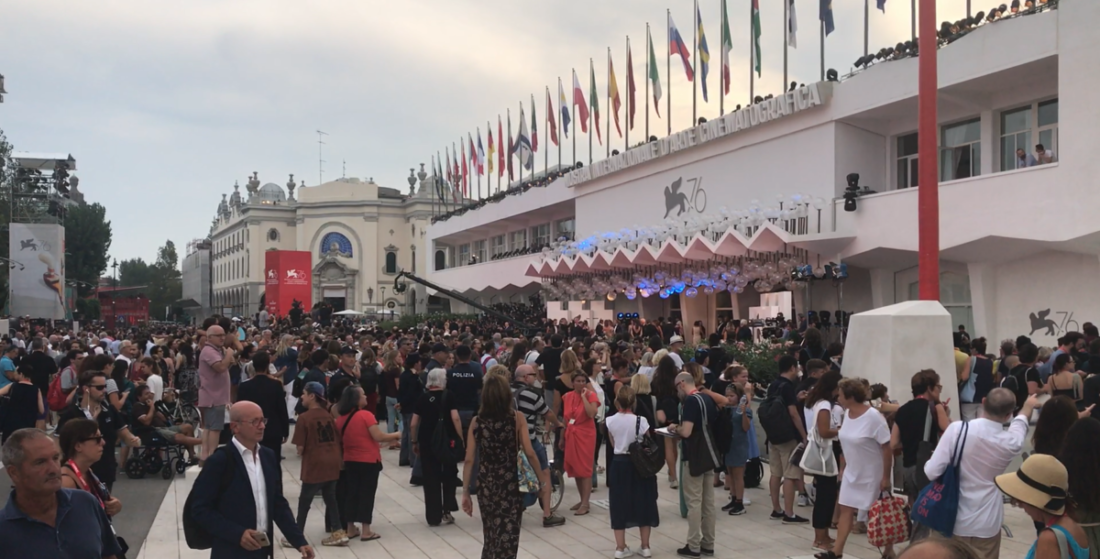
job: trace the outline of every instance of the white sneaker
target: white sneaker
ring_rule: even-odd
[[[674,479],[672,480],[670,480],[670,488],[674,489],[678,489],[678,481]]]
[[[648,548],[641,548],[639,555],[644,558],[651,558],[652,556],[651,550]]]
[[[806,494],[800,494],[797,499],[797,507],[807,507],[812,506],[812,502]]]
[[[749,498],[745,497],[744,499],[743,497],[742,503],[744,506],[748,506],[751,505],[751,501]]]
[[[622,559],[633,556],[634,552],[628,547],[627,547],[622,550],[616,550],[615,555],[614,554],[615,559]]]

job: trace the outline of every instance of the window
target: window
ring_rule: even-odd
[[[521,250],[527,248],[527,231],[525,230],[516,231],[511,233],[511,237],[510,250]]]
[[[446,268],[446,253],[442,250],[436,250],[435,255],[435,270],[437,271],[442,270]]]
[[[980,175],[980,151],[981,147],[980,120],[975,119],[970,121],[942,127],[941,131],[940,152],[940,181],[947,181],[972,177]]]
[[[919,174],[918,155],[918,134],[914,133],[897,137],[897,179],[896,188],[900,189],[919,186],[918,179]]]
[[[670,304],[669,321],[674,324],[677,321],[681,321],[682,317],[681,298],[679,294],[672,294],[668,300]]]
[[[279,239],[279,234],[277,230],[273,228],[269,230],[268,235],[268,240],[271,242],[277,242]]]
[[[941,303],[951,315],[952,325],[956,326],[960,324],[965,325],[968,331],[974,331],[972,301],[968,275],[961,274],[948,271],[940,273],[940,299]],[[909,286],[909,300],[919,300],[919,282],[912,282]]]
[[[459,246],[459,252],[458,265],[468,265],[470,257],[470,244],[464,244]]]
[[[1058,100],[1055,99],[1038,104],[1037,116],[1038,134],[1038,143],[1042,144],[1044,148],[1057,154],[1058,144]]]
[[[411,260],[412,274],[416,274],[417,270],[416,265],[417,260],[416,257],[416,248],[414,245],[411,249]]]
[[[476,259],[478,263],[486,261],[486,244],[487,244],[485,240],[481,240],[473,242],[473,255]]]
[[[543,224],[535,227],[533,232],[534,234],[534,248],[540,248],[550,244],[550,224]]]
[[[385,273],[390,274],[397,274],[397,256],[395,252],[387,251],[385,257]]]
[[[1026,166],[1026,156],[1031,152],[1031,131],[1032,111],[1031,106],[1001,113],[1000,127],[1001,131],[1000,144],[1001,154],[1000,171],[1006,171]],[[1023,150],[1025,157],[1023,163],[1019,159],[1017,150]]]
[[[733,302],[733,298],[730,292],[725,290],[715,292],[715,302],[716,324],[721,324],[732,320],[734,315]]]
[[[495,258],[507,251],[506,250],[506,235],[500,235],[492,238],[492,248],[491,246],[492,253],[492,257]]]
[[[570,241],[575,240],[575,220],[571,218],[569,219],[561,220],[556,223],[556,236],[559,240],[563,238]]]

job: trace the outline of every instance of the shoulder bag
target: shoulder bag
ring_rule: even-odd
[[[526,429],[521,434],[519,423],[519,412],[514,412],[517,436],[517,443],[518,447],[517,456],[517,471],[520,493],[538,493],[540,489],[541,485],[536,472],[523,449],[521,436],[527,436]]]
[[[720,464],[712,438],[711,427],[707,412],[706,402],[702,400],[707,396],[697,393],[692,396],[697,400],[701,408],[702,420],[701,425],[693,425],[693,431],[687,442],[685,451],[687,455],[690,476],[696,477],[712,471]]]
[[[640,417],[636,417],[636,439],[628,447],[629,456],[636,470],[641,478],[646,479],[654,477],[665,466],[665,454],[663,444],[655,440],[653,435],[647,431],[643,433],[640,429]]]
[[[431,449],[435,458],[445,465],[455,465],[465,460],[465,449],[460,437],[453,436],[448,432],[446,420],[450,420],[450,416],[446,414],[445,403],[447,392],[443,391],[440,396],[439,415],[436,426],[431,439]]]
[[[951,462],[942,476],[922,489],[914,503],[911,515],[913,521],[938,532],[949,538],[952,537],[958,510],[960,487],[960,466],[967,436],[969,423],[963,423],[951,457]]]
[[[959,384],[959,397],[961,403],[974,403],[974,399],[976,395],[976,379],[975,372],[977,360],[977,357],[971,357],[969,367],[969,375],[967,380]]]
[[[822,439],[817,428],[817,423],[815,418],[805,450],[798,465],[805,473],[830,477],[838,476],[838,467],[831,443]]]

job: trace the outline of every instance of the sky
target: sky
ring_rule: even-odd
[[[691,49],[693,26],[692,0],[513,1],[509,0],[324,0],[192,0],[182,3],[111,0],[80,2],[56,0],[5,0],[0,26],[0,67],[8,93],[0,107],[0,128],[18,151],[71,153],[76,159],[85,199],[105,205],[114,230],[111,258],[155,260],[157,248],[172,239],[182,256],[188,241],[206,237],[220,199],[255,171],[263,183],[286,184],[290,173],[311,187],[320,181],[317,130],[324,131],[324,179],[359,177],[408,192],[408,171],[471,133],[475,136],[510,110],[517,130],[519,103],[528,111],[534,94],[542,148],[550,144],[545,124],[546,86],[555,99],[559,76],[569,92],[574,67],[588,96],[589,58],[595,66],[602,118],[608,118],[606,62],[610,46],[621,95],[626,95],[625,38],[630,35],[638,104],[631,144],[644,137],[646,23],[651,25],[663,88],[668,96],[666,8]],[[846,74],[863,52],[863,1],[832,0],[836,31],[826,38],[826,66]],[[763,76],[754,84],[757,95],[783,90],[783,0],[761,0]],[[815,82],[819,75],[818,0],[795,0],[799,28],[796,49],[789,49],[789,81]],[[749,0],[727,0],[733,48],[727,110],[749,98]],[[699,117],[718,117],[721,75],[720,0],[698,0],[711,58],[708,104],[698,95]],[[884,14],[870,1],[870,51],[910,38],[910,1],[888,0]],[[691,121],[692,90],[679,59],[672,58],[672,131],[685,129]],[[966,0],[938,0],[937,22],[966,16]],[[661,119],[651,112],[649,134],[663,136],[667,126],[666,98],[661,100]],[[577,159],[588,162],[587,136],[578,136]],[[563,160],[569,162],[572,139],[564,144]],[[612,128],[612,148],[624,146]]]

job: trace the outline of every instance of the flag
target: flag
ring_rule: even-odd
[[[580,125],[581,131],[587,133],[588,129],[589,112],[587,104],[584,97],[584,93],[574,68],[573,73],[573,103],[576,108],[576,114]]]
[[[832,33],[835,29],[832,6],[832,0],[820,0],[820,20],[824,23],[826,36]]]
[[[613,115],[616,129],[622,138],[622,133],[619,118],[619,110],[621,106],[621,100],[617,84],[617,81],[611,59],[609,58],[608,62],[609,66],[609,95],[611,98],[611,108]]]
[[[690,61],[691,53],[687,48],[675,24],[669,14],[669,55],[676,54],[680,56],[683,64],[687,80],[694,81],[694,73],[692,69]]]
[[[494,170],[494,157],[495,149],[491,127],[492,126],[487,126],[488,135],[487,142],[488,147],[487,164],[488,176],[491,177]]]
[[[698,9],[698,5],[696,5],[697,9],[698,49],[698,61],[701,71],[701,84],[704,101],[709,103],[707,90],[706,79],[709,72],[709,50],[706,39],[700,11]]]
[[[754,64],[758,76],[762,75],[761,53],[760,46],[761,28],[759,0],[752,0],[752,31],[755,57]]]
[[[635,95],[636,89],[633,69],[632,56],[628,37],[627,42],[627,66],[626,70],[628,95],[628,129],[633,129],[635,110]]]
[[[485,169],[485,164],[486,154],[482,143],[482,139],[480,135],[480,130],[478,127],[477,136],[477,152],[478,174],[483,176]]]
[[[547,102],[546,112],[549,123],[549,133],[550,141],[555,145],[559,145],[557,125],[554,113],[552,101],[547,87],[546,94],[546,104]]]
[[[505,169],[505,162],[504,137],[500,116],[498,114],[498,133],[497,137],[498,145],[497,151],[498,153],[498,178],[503,176]],[[499,179],[498,181],[498,188],[499,186]]]
[[[531,96],[531,148],[532,152],[538,152],[538,143],[537,124],[535,102],[534,104],[533,93]]]
[[[511,130],[510,115],[509,113],[509,122],[508,141],[507,150],[508,156],[506,165],[509,179],[509,183],[514,180],[513,169],[513,160],[512,156],[514,152],[514,144]]]
[[[877,0],[877,6],[883,13],[885,12],[885,8],[886,0]]]
[[[651,87],[653,91],[654,106],[657,116],[660,117],[659,106],[659,102],[662,97],[661,83],[653,45],[651,37],[649,43],[650,54],[649,59],[648,78],[651,83]]]
[[[795,0],[788,0],[789,5],[788,16],[788,44],[793,48],[797,48],[797,42],[796,38],[797,32],[797,21],[795,4]]]
[[[732,50],[732,41],[728,19],[728,13],[726,5],[726,0],[722,0],[721,58],[723,83],[723,93],[728,94],[730,89],[731,81],[730,54]]]
[[[561,82],[559,78],[559,101],[562,118],[562,126],[564,134],[564,138],[568,139],[569,135],[569,126],[571,121],[570,117],[569,104],[564,92]]]
[[[468,194],[467,181],[468,172],[468,168],[467,164],[468,160],[466,156],[465,148],[465,144],[461,144],[462,154],[462,169],[461,173],[462,183],[462,193],[465,198]]]
[[[452,182],[454,176],[452,172],[450,157],[450,153],[445,147],[446,157],[446,178],[448,183]]]
[[[531,170],[533,165],[532,149],[532,145],[528,134],[526,120],[525,121],[522,105],[520,108],[520,127],[513,145],[512,153],[518,154],[522,166],[527,170]]]
[[[470,171],[473,172],[480,172],[480,158],[474,144],[472,137],[468,133],[469,147],[469,151]]]
[[[602,145],[602,139],[600,122],[599,101],[598,103],[599,97],[597,90],[593,64],[590,58],[590,100],[595,123],[595,129],[600,145]]]

